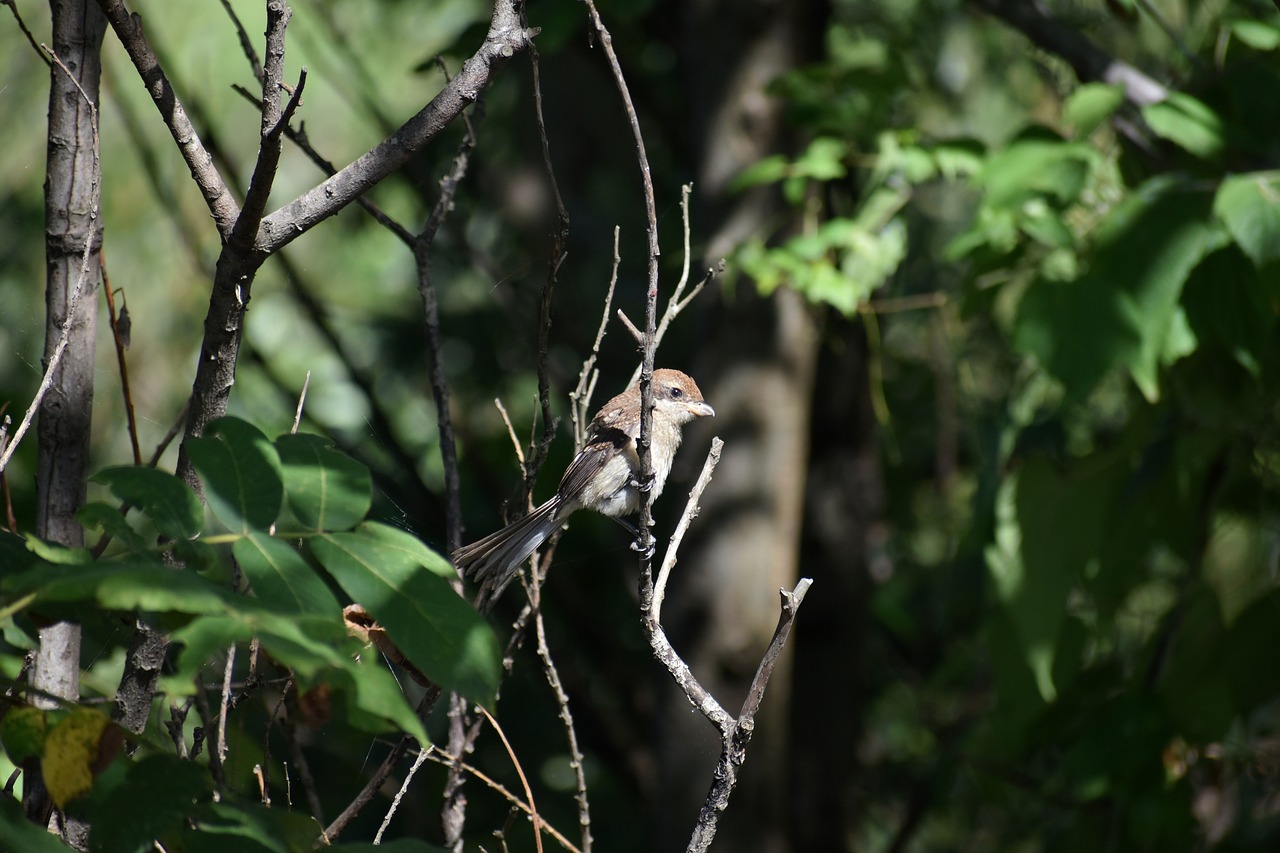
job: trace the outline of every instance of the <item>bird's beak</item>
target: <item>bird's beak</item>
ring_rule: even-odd
[[[703,416],[712,417],[716,416],[715,410],[707,403],[702,401],[688,405],[689,410],[693,415],[701,417]]]

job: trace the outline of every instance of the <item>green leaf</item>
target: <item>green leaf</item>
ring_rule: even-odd
[[[311,850],[323,829],[313,817],[301,813],[228,799],[203,806],[194,826],[185,828],[180,843],[174,847],[189,853],[227,853],[300,853]]]
[[[236,600],[232,593],[191,572],[162,566],[157,563],[99,563],[88,566],[61,566],[42,568],[6,578],[0,586],[6,597],[16,597],[35,592],[37,602],[93,601],[106,610],[169,612],[192,614],[221,613]]]
[[[730,189],[735,192],[757,185],[774,183],[787,176],[789,165],[787,159],[782,155],[772,155],[756,162],[747,168],[731,182]]]
[[[129,551],[136,553],[146,553],[150,547],[147,540],[133,529],[116,506],[100,502],[92,502],[84,505],[76,513],[76,520],[89,531],[100,531],[109,536],[116,542],[121,544]]]
[[[183,644],[175,672],[162,680],[162,689],[174,696],[193,693],[195,676],[210,660],[225,660],[227,647],[256,638],[266,653],[293,672],[301,691],[322,683],[335,687],[346,701],[350,722],[364,730],[377,734],[391,730],[407,732],[425,746],[429,743],[428,735],[389,670],[382,666],[378,654],[360,654],[360,647],[347,634],[341,620],[310,615],[288,616],[255,609],[243,609],[199,618],[172,633],[174,641]]]
[[[258,532],[253,532],[234,543],[233,552],[240,567],[248,579],[257,599],[268,608],[285,613],[318,613],[336,616],[341,613],[341,606],[324,581],[293,547],[277,539]]]
[[[1202,102],[1184,93],[1173,92],[1165,100],[1143,108],[1143,117],[1156,133],[1200,158],[1213,160],[1218,157],[1225,145],[1223,122],[1218,114]]]
[[[1156,180],[1116,207],[1096,231],[1096,249],[1085,274],[1074,281],[1039,280],[1028,290],[1019,307],[1013,336],[1017,347],[1036,356],[1043,367],[1060,380],[1077,400],[1090,392],[1111,369],[1125,366],[1148,399],[1158,398],[1158,370],[1171,354],[1186,347],[1172,347],[1187,326],[1179,321],[1179,294],[1193,267],[1224,238],[1210,216],[1208,194],[1186,189],[1171,181]]]
[[[367,524],[354,532],[323,535],[310,542],[313,552],[352,600],[364,606],[386,630],[401,650],[421,671],[444,688],[457,691],[486,706],[492,704],[498,683],[500,654],[495,636],[481,617],[443,578],[422,569],[420,561],[365,531]]]
[[[27,571],[44,565],[43,561],[31,547],[28,538],[5,531],[0,531],[0,579]]]
[[[4,843],[4,849],[19,851],[26,853],[67,853],[73,849],[62,842],[57,835],[51,833],[43,827],[29,821],[24,815],[21,803],[18,799],[10,796],[0,797],[0,838]]]
[[[348,716],[352,724],[363,730],[376,734],[386,731],[389,724],[414,737],[424,749],[431,743],[421,721],[410,706],[401,687],[389,669],[382,666],[380,656],[373,652],[363,655],[342,671],[349,681],[343,685],[343,693],[347,700]]]
[[[368,468],[346,455],[334,449],[331,441],[321,436],[301,434],[286,434],[278,437],[275,444],[282,464],[285,492],[291,509],[300,522],[307,527],[317,531],[349,529],[361,521],[370,509],[372,483]]]
[[[448,580],[456,578],[459,574],[445,557],[429,547],[417,537],[406,531],[386,524],[375,522],[367,522],[360,527],[360,532],[417,564]]]
[[[209,424],[203,437],[188,439],[187,446],[193,465],[200,474],[211,511],[233,532],[247,533],[254,529],[265,530],[277,519],[281,508],[284,494],[280,460],[275,448],[263,433],[251,424],[233,417],[224,417]]]
[[[1226,25],[1235,37],[1248,46],[1256,50],[1266,51],[1273,50],[1280,46],[1280,28],[1275,21],[1264,21],[1249,19],[1236,19],[1227,21]]]
[[[128,503],[138,507],[162,535],[171,539],[189,539],[198,535],[203,527],[204,515],[200,500],[190,487],[173,475],[151,468],[131,466],[106,468],[96,474],[91,480],[106,485],[115,496]]]
[[[1123,86],[1098,83],[1089,83],[1080,86],[1067,98],[1063,106],[1063,121],[1073,128],[1077,139],[1082,139],[1086,137],[1118,110],[1124,102],[1125,95]]]
[[[1038,196],[1049,196],[1062,205],[1073,201],[1080,193],[1097,158],[1096,152],[1085,144],[1067,141],[1041,133],[1030,133],[1013,141],[1004,149],[990,155],[979,178],[986,191],[983,205],[996,208],[1020,207],[1029,200]]]
[[[201,803],[209,800],[213,791],[212,780],[207,770],[199,764],[161,753],[147,756],[129,767],[122,781],[99,799],[96,795],[90,809],[92,824],[89,849],[97,851],[130,851],[154,849],[155,842],[180,829]]]
[[[1280,258],[1280,172],[1271,171],[1238,176],[1226,179],[1218,190],[1213,210],[1225,223],[1232,236],[1249,258],[1259,267]]]

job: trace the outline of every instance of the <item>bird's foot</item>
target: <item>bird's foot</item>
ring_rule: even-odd
[[[642,493],[647,493],[652,490],[656,477],[651,473],[646,477],[642,478],[637,475],[632,476],[629,483],[631,487]]]

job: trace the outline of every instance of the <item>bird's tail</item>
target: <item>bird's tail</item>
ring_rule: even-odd
[[[497,598],[516,575],[522,562],[550,536],[563,523],[558,511],[561,503],[557,495],[539,506],[529,514],[488,536],[454,551],[452,556],[455,567],[481,584],[475,605],[482,611],[489,609]]]

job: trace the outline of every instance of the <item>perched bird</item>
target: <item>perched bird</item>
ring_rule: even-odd
[[[682,438],[682,426],[697,417],[715,415],[713,408],[707,404],[694,380],[679,370],[655,369],[652,384],[653,405],[651,439],[652,483],[646,488],[638,482],[639,464],[637,444],[641,415],[641,394],[638,382],[606,403],[589,424],[586,442],[568,467],[554,496],[523,517],[485,538],[452,552],[454,565],[481,584],[477,607],[487,610],[515,576],[522,562],[578,509],[586,508],[614,518],[638,513],[645,493],[651,490],[655,499],[661,494]]]

